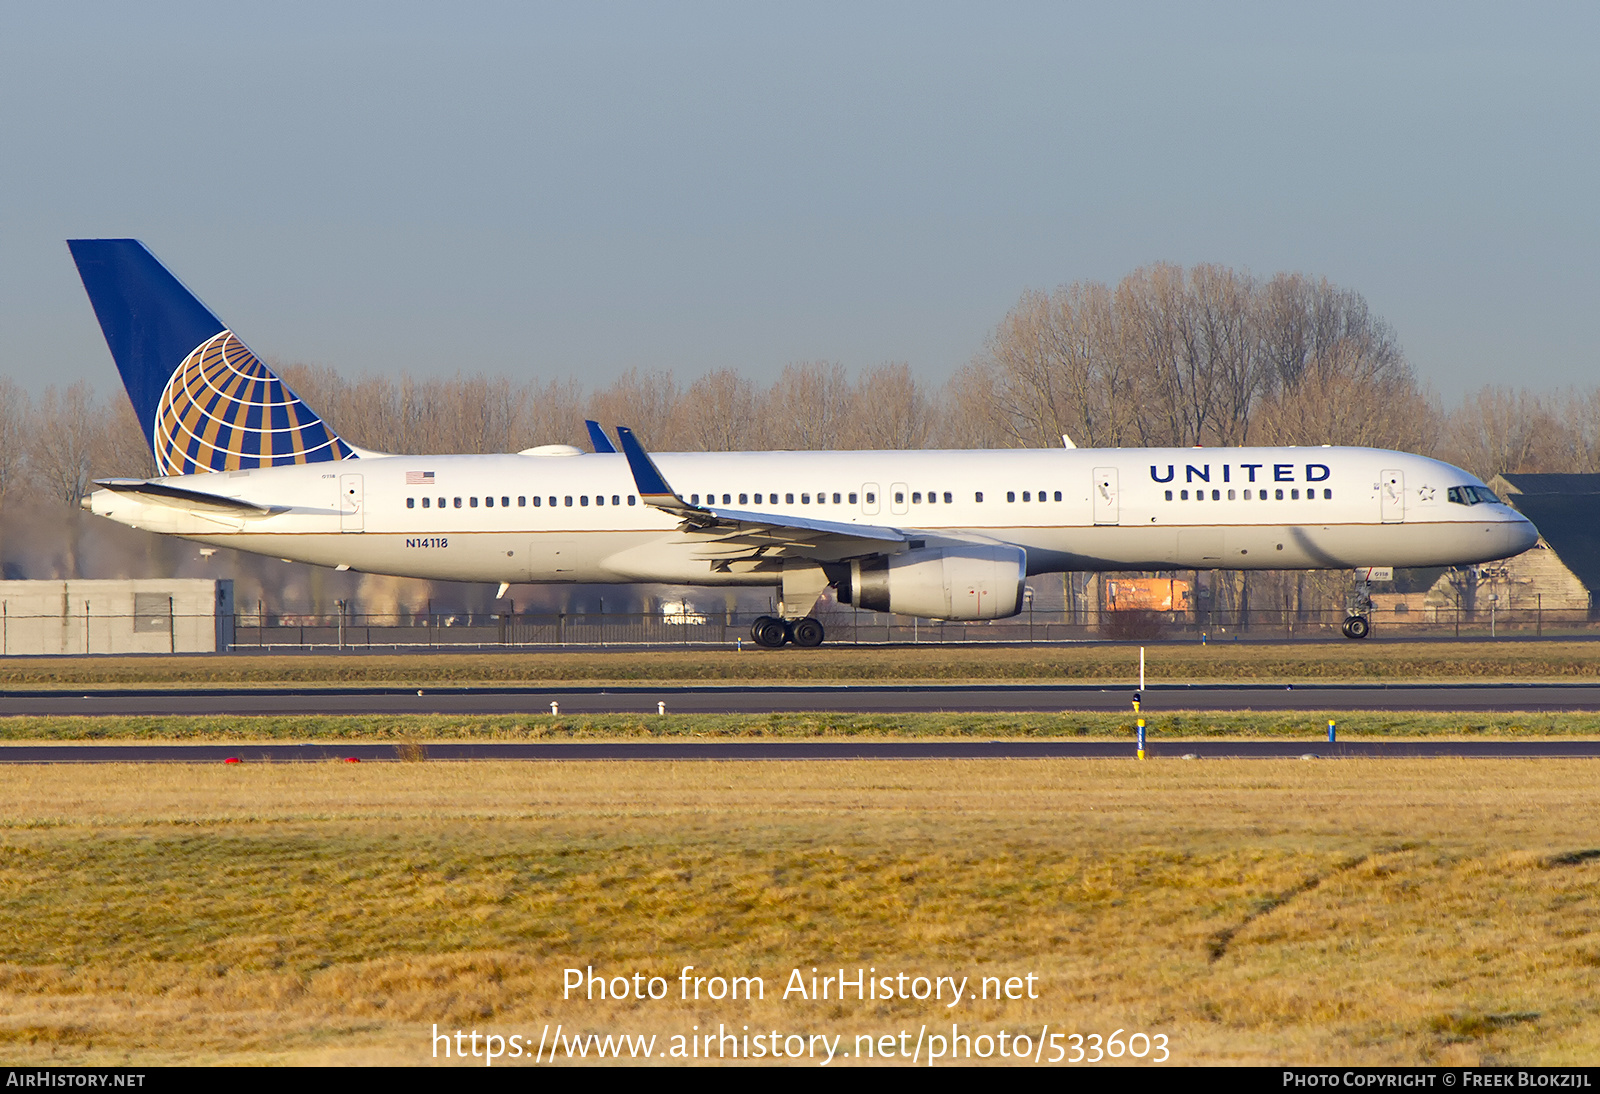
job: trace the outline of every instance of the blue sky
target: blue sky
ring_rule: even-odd
[[[1600,8],[1592,5],[942,4],[144,4],[6,5],[0,12],[0,371],[33,388],[84,377],[109,390],[115,375],[62,240],[72,236],[139,236],[260,354],[358,372],[487,373],[603,382],[630,368],[671,368],[685,378],[726,366],[766,380],[792,360],[837,360],[852,368],[902,360],[935,383],[969,360],[1020,293],[1086,279],[1112,281],[1148,262],[1217,262],[1259,274],[1298,269],[1359,291],[1393,325],[1422,379],[1444,394],[1494,381],[1548,388],[1600,382],[1591,318],[1600,299]]]

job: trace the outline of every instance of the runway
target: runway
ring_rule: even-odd
[[[857,741],[727,741],[447,742],[422,745],[382,744],[0,744],[0,764],[129,763],[249,764],[311,762],[504,761],[685,761],[1039,759],[1136,758],[1133,740],[888,741],[881,739]],[[1193,759],[1492,758],[1600,759],[1600,741],[1459,741],[1409,740],[1344,742],[1222,739],[1150,741],[1146,753],[1153,760]]]
[[[561,714],[656,714],[662,702],[670,715],[793,712],[867,713],[1124,711],[1130,709],[1131,687],[1088,684],[868,685],[654,685],[589,687],[285,688],[42,690],[0,692],[0,716],[435,714],[439,715],[550,714],[553,702]],[[1237,711],[1600,711],[1600,683],[1486,683],[1482,684],[1158,684],[1144,691],[1144,709],[1152,713],[1180,710]]]

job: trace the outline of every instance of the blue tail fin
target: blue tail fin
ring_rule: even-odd
[[[352,459],[356,454],[136,239],[70,240],[68,244],[127,391],[163,476]]]

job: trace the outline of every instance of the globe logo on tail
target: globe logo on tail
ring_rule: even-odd
[[[155,416],[154,451],[163,476],[353,459],[356,454],[229,330],[222,330],[195,347],[171,376],[161,396]]]

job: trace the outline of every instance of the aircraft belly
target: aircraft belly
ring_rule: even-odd
[[[1373,565],[1412,567],[1461,564],[1499,559],[1520,549],[1515,526],[1497,521],[1479,524],[1417,522],[1409,523],[1202,526],[1188,527],[1117,526],[998,529],[985,530],[988,536],[1025,547],[1029,573],[1110,570],[1344,568]]]

